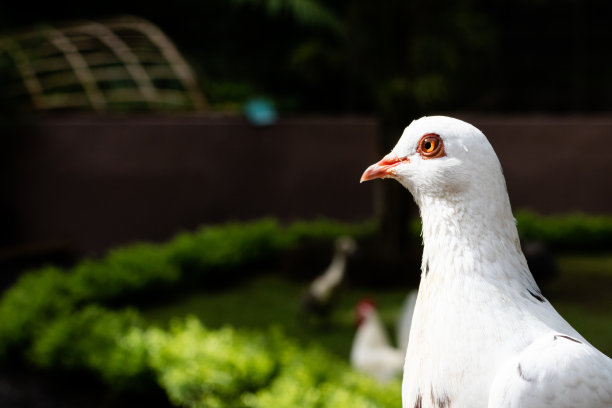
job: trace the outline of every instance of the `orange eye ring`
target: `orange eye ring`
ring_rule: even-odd
[[[418,144],[417,151],[423,159],[429,159],[441,157],[445,156],[443,142],[440,136],[434,133],[430,133],[425,135],[420,139]]]

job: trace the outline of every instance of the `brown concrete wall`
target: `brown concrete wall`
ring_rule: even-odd
[[[239,118],[168,117],[51,117],[19,128],[4,128],[2,145],[2,189],[3,245],[42,243],[66,243],[80,252],[99,252],[111,246],[137,240],[163,240],[184,229],[192,229],[201,224],[273,215],[286,220],[322,216],[354,221],[372,216],[375,183],[358,184],[358,180],[364,168],[380,156],[376,151],[377,123],[372,118],[286,118],[269,128],[254,128]],[[577,211],[612,213],[612,156],[608,143],[612,135],[612,119],[599,117],[550,118],[496,117],[456,115],[473,123],[485,132],[500,157],[514,208],[530,207],[543,213]]]
[[[598,214],[612,214],[612,151],[609,147],[612,140],[612,117],[545,117],[465,117],[482,130],[491,142],[499,157],[503,167],[511,202],[514,209],[528,207],[543,213],[553,213],[579,211]]]
[[[204,118],[200,117],[132,118],[87,117],[83,118],[50,118],[21,130],[17,144],[10,146],[12,163],[6,171],[12,175],[6,181],[5,213],[13,217],[13,242],[66,242],[81,251],[99,251],[110,246],[134,240],[163,240],[184,229],[192,229],[201,224],[275,216],[286,220],[324,216],[346,220],[362,219],[372,213],[372,185],[359,185],[361,170],[376,157],[375,149],[377,125],[375,120],[366,118],[334,118],[286,119],[271,127],[255,128],[239,118]]]

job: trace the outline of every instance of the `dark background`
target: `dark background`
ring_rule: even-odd
[[[569,212],[609,213],[611,208],[609,139],[612,104],[612,31],[608,27],[611,6],[605,1],[400,1],[377,3],[363,0],[339,1],[226,0],[157,2],[131,1],[81,2],[64,0],[32,6],[25,2],[4,2],[0,7],[0,26],[4,35],[45,26],[131,14],[144,18],[160,27],[191,64],[210,108],[202,113],[117,109],[92,115],[89,111],[36,112],[27,98],[17,100],[4,90],[20,82],[10,58],[0,54],[0,117],[3,127],[3,245],[65,245],[91,254],[133,240],[162,240],[183,229],[192,229],[201,224],[272,215],[287,220],[322,216],[353,221],[377,215],[381,224],[380,244],[400,253],[406,245],[405,224],[417,211],[408,194],[397,183],[355,184],[361,171],[390,148],[411,119],[440,112],[471,121],[489,136],[505,169],[511,200],[515,208],[530,208],[542,213]],[[254,128],[241,116],[244,102],[259,95],[272,100],[282,119],[270,128]]]
[[[612,56],[610,50],[612,35],[608,22],[612,7],[608,1],[579,1],[525,0],[512,2],[475,0],[409,1],[391,1],[376,3],[364,0],[299,1],[255,0],[213,0],[203,1],[179,0],[171,2],[125,1],[85,2],[62,0],[42,3],[33,8],[28,2],[4,2],[0,7],[0,25],[5,32],[43,24],[64,22],[75,19],[98,19],[125,14],[143,17],[158,25],[175,42],[197,71],[204,93],[213,104],[239,102],[254,94],[265,94],[273,97],[283,111],[340,113],[351,112],[379,113],[388,116],[395,114],[405,119],[435,110],[474,110],[490,112],[602,112],[612,109]]]
[[[323,217],[345,221],[358,221],[371,218],[381,204],[375,200],[377,187],[396,185],[392,180],[359,184],[359,177],[368,165],[377,160],[378,121],[373,117],[285,117],[273,126],[262,128],[254,127],[241,117],[172,116],[168,117],[135,116],[113,117],[82,115],[45,118],[18,128],[18,137],[3,141],[3,170],[2,189],[5,193],[2,234],[5,245],[31,245],[35,243],[67,248],[82,254],[97,255],[112,247],[138,240],[164,241],[180,231],[196,229],[200,225],[273,216],[285,222]],[[612,118],[540,116],[536,117],[463,114],[462,118],[474,123],[487,134],[502,163],[512,205],[515,210],[528,208],[542,214],[584,212],[605,215],[612,206],[609,178],[612,164],[606,145],[612,130]],[[400,190],[407,209],[417,210],[408,193]],[[17,130],[4,127],[6,133]]]

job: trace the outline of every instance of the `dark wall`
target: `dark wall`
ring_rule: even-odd
[[[348,220],[362,219],[372,214],[372,185],[359,185],[359,178],[363,169],[376,158],[375,148],[377,128],[376,120],[359,118],[333,119],[286,119],[271,127],[255,128],[239,118],[172,117],[164,118],[91,117],[87,118],[50,118],[21,130],[18,143],[13,147],[10,183],[3,191],[7,192],[5,213],[13,218],[12,241],[20,243],[39,242],[67,242],[79,251],[98,251],[109,246],[140,239],[163,240],[183,229],[192,229],[202,224],[274,216],[287,220],[322,216]]]
[[[577,116],[573,117],[465,117],[485,133],[499,156],[505,175],[511,203],[514,209],[529,207],[541,213],[551,213],[579,211],[597,214],[612,214],[612,151],[606,147],[612,139],[612,117]]]
[[[240,118],[180,117],[94,117],[50,117],[22,127],[4,127],[2,153],[2,203],[3,246],[50,244],[66,245],[80,253],[98,253],[111,246],[137,240],[165,240],[180,230],[196,228],[200,224],[249,219],[271,215],[285,220],[313,218],[321,216],[347,220],[357,220],[373,216],[375,183],[358,184],[363,170],[381,155],[376,152],[377,122],[370,118],[287,118],[268,128],[254,128]],[[608,144],[612,131],[612,118],[592,117],[559,118],[487,117],[456,115],[473,123],[486,133],[502,161],[514,209],[528,207],[544,213],[578,211],[612,213],[612,157]]]

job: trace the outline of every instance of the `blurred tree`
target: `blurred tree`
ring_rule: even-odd
[[[292,16],[296,22],[300,24],[313,26],[338,32],[342,30],[342,23],[332,12],[316,0],[231,0],[231,3],[240,6],[247,5],[251,5],[258,8],[263,8],[270,17],[283,17],[284,13]]]
[[[53,23],[77,18],[96,19],[122,14],[137,14],[160,26],[178,45],[199,73],[207,96],[219,105],[238,102],[253,94],[266,94],[273,97],[282,110],[317,112],[377,112],[389,105],[411,107],[403,112],[427,112],[444,110],[547,111],[599,111],[612,109],[612,71],[605,68],[612,63],[612,53],[608,45],[612,39],[612,31],[606,29],[606,18],[612,10],[612,3],[602,0],[522,0],[511,2],[475,0],[441,1],[434,4],[420,0],[391,0],[382,4],[369,4],[362,0],[210,0],[203,2],[176,0],[170,5],[139,0],[85,3],[74,0],[59,0],[31,6],[22,2],[0,3],[0,20],[4,31],[40,23]]]
[[[371,98],[381,120],[380,154],[387,153],[397,140],[403,129],[413,119],[436,110],[453,107],[453,102],[463,96],[463,83],[466,78],[475,79],[484,68],[491,66],[495,56],[495,31],[486,16],[475,8],[471,1],[458,1],[444,0],[437,2],[392,0],[382,4],[361,0],[350,2],[347,24],[348,37],[347,48],[351,63],[348,70],[353,80],[364,85],[357,88]],[[381,227],[378,242],[381,248],[380,253],[390,262],[401,261],[409,238],[407,227],[410,216],[416,214],[416,206],[409,207],[409,197],[398,183],[379,183],[378,198],[378,215]],[[487,79],[480,77],[481,82]]]

